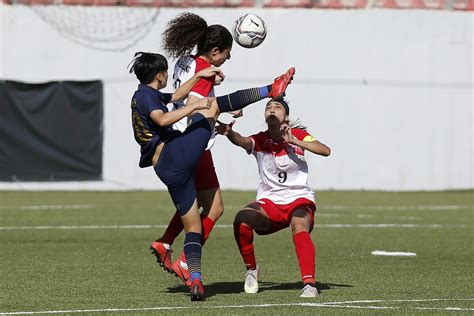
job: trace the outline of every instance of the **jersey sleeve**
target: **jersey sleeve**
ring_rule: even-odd
[[[192,95],[196,96],[200,98],[206,97],[209,95],[213,88],[215,79],[215,75],[211,77],[205,78],[200,78],[198,82],[193,86],[190,92],[190,95]],[[197,57],[196,62],[196,66],[195,73],[196,73],[206,68],[210,67],[210,65],[203,60]]]
[[[253,143],[252,150],[252,151],[247,154],[254,154],[257,152],[262,151],[262,149],[264,145],[265,139],[267,138],[265,132],[260,132],[260,133],[249,136]]]
[[[297,138],[297,139],[302,141],[311,142],[315,140],[315,138],[306,131],[301,129],[295,128],[294,128],[290,131],[292,131],[292,135]]]
[[[152,112],[156,110],[160,110],[164,112],[168,112],[168,110],[166,106],[163,102],[162,100],[148,96],[143,99],[142,108],[144,113],[148,116]]]

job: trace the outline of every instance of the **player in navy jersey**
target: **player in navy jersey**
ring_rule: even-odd
[[[197,203],[197,194],[195,184],[195,171],[197,164],[205,149],[214,129],[215,123],[220,113],[233,111],[241,109],[250,104],[268,97],[277,98],[283,95],[295,72],[295,68],[290,68],[286,73],[277,78],[271,85],[237,91],[228,95],[215,98],[203,98],[180,109],[169,112],[166,106],[167,102],[185,98],[199,77],[221,74],[219,70],[212,67],[201,71],[186,82],[172,95],[162,93],[158,90],[166,88],[168,77],[168,66],[166,58],[159,54],[137,52],[131,64],[130,72],[135,74],[140,84],[131,101],[132,119],[132,124],[136,141],[141,147],[140,167],[146,167],[153,166],[156,174],[167,187],[173,202],[182,222],[186,234],[184,242],[184,252],[189,269],[191,284],[191,300],[196,301],[206,300],[201,278],[202,226]],[[190,124],[184,132],[174,130],[170,125],[191,114]]]
[[[175,65],[173,76],[173,85],[176,90],[182,83],[188,80],[196,73],[203,69],[213,66],[218,67],[230,59],[233,40],[231,33],[222,25],[207,25],[206,21],[196,14],[185,12],[170,21],[163,35],[163,46],[166,53],[174,58],[178,58]],[[214,133],[198,163],[195,176],[198,206],[202,207],[201,220],[203,229],[202,240],[203,245],[208,238],[216,222],[222,215],[224,211],[224,205],[217,175],[215,169],[210,148],[214,145]],[[175,274],[188,286],[190,286],[189,273],[184,253],[172,263],[171,258],[171,246],[183,228],[179,215],[176,212],[162,237],[153,242],[150,246],[150,250],[156,257],[158,262],[164,270]],[[173,110],[179,109],[204,97],[211,97],[215,95],[214,86],[225,78],[221,75],[210,77],[202,77],[192,88],[187,99],[179,101],[173,103]],[[176,129],[184,132],[188,125],[188,118],[185,117],[172,126]],[[196,48],[196,55],[191,55],[193,48]]]
[[[260,178],[256,201],[249,204],[240,210],[235,217],[234,226],[234,235],[247,270],[244,286],[245,293],[257,293],[259,268],[255,259],[253,243],[253,231],[260,235],[267,235],[287,227],[291,228],[301,274],[304,286],[301,297],[314,297],[318,295],[315,283],[315,248],[310,236],[311,231],[314,225],[315,199],[314,193],[307,184],[308,170],[304,155],[305,151],[324,156],[329,156],[330,148],[319,142],[303,128],[291,128],[289,124],[289,107],[284,99],[268,101],[265,110],[265,118],[268,126],[267,130],[248,137],[244,137],[232,130],[233,123],[227,124],[220,123],[216,132],[227,136],[232,143],[245,149],[248,154],[252,154],[256,157]]]

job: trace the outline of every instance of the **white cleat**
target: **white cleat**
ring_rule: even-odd
[[[257,293],[259,288],[258,285],[258,280],[259,270],[258,265],[255,269],[251,269],[247,270],[246,275],[246,281],[245,279],[244,289],[245,293],[248,293],[253,294]]]
[[[302,294],[299,296],[303,298],[308,298],[317,297],[319,294],[317,288],[312,286],[313,285],[307,284],[302,290]]]

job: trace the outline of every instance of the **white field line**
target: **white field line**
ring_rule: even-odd
[[[425,205],[403,206],[386,206],[378,205],[380,206],[349,205],[325,205],[321,206],[318,206],[318,209],[337,210],[357,209],[378,210],[449,210],[473,208],[473,206],[463,205]],[[96,208],[96,205],[0,205],[0,209],[23,210],[44,210],[67,209],[85,209]],[[242,208],[244,205],[226,205],[226,208],[233,209]],[[340,216],[340,214],[318,214],[321,216]],[[358,216],[375,216],[373,215],[359,214]]]
[[[391,252],[380,250],[375,250],[371,252],[372,255],[377,256],[416,256],[416,253],[410,252]]]
[[[0,231],[23,230],[77,230],[100,229],[144,229],[167,228],[169,225],[66,225],[59,225],[55,226],[0,226]],[[315,224],[316,228],[447,228],[445,227],[463,228],[468,227],[468,225],[462,224],[455,225],[455,224],[450,225],[438,224],[428,224],[424,225],[420,224]],[[213,227],[224,229],[233,228],[233,225],[219,224]]]
[[[10,206],[6,206],[2,205],[4,206],[0,206],[0,210],[6,209],[11,210],[58,210],[58,209],[62,210],[66,210],[73,209],[73,210],[80,209],[91,209],[96,208],[96,205],[26,205]]]
[[[401,206],[384,206],[380,205],[378,206],[348,205],[318,205],[318,209],[337,210],[357,209],[378,210],[455,210],[462,209],[473,208],[473,206],[463,205],[421,205],[405,206],[407,205]]]
[[[245,305],[235,305],[201,306],[169,306],[161,307],[127,308],[114,308],[71,310],[28,311],[18,312],[0,312],[0,315],[21,315],[44,314],[82,313],[115,312],[130,312],[149,311],[172,310],[183,310],[190,309],[195,310],[200,309],[204,310],[209,309],[264,308],[302,306],[302,307],[343,308],[368,309],[400,309],[403,307],[395,306],[383,306],[361,305],[352,305],[355,303],[378,303],[401,302],[425,302],[448,301],[472,301],[474,299],[471,298],[467,299],[442,299],[398,300],[378,300],[356,301],[334,302],[310,303],[293,303],[271,304]],[[434,307],[408,307],[404,306],[403,309],[424,309],[446,311],[472,311],[474,308],[450,307],[442,307],[438,308]]]

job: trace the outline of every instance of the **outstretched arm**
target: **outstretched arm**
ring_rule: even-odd
[[[219,134],[227,136],[228,139],[235,145],[243,148],[248,152],[252,151],[253,143],[251,138],[249,137],[245,137],[240,134],[237,132],[233,131],[232,127],[235,123],[235,119],[231,123],[227,124],[217,121],[218,125],[216,127],[216,133]]]

